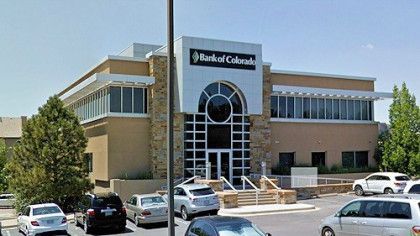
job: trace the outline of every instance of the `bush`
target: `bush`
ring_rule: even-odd
[[[375,172],[379,171],[379,168],[375,167],[352,168],[345,168],[341,166],[337,165],[333,165],[329,170],[328,167],[324,166],[317,166],[318,170],[318,174],[331,174],[352,173],[358,173],[371,172]],[[291,173],[291,168],[278,165],[277,166],[277,167],[272,169],[272,174],[275,175],[290,175]],[[309,165],[303,164],[298,164],[300,165],[295,165],[292,167],[314,167]]]

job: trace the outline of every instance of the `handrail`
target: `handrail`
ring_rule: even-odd
[[[229,183],[231,182],[227,181],[227,179],[223,176],[221,176],[220,179],[221,180],[227,184],[230,188],[236,192],[237,192],[239,191],[235,189],[237,188],[233,188],[235,187]]]
[[[261,178],[265,179],[267,182],[268,180],[268,184],[269,182],[276,190],[280,190],[282,188],[280,188],[275,184],[267,177],[264,175],[262,175]]]
[[[202,178],[199,176],[194,176],[186,180],[180,184],[179,185],[187,184],[187,183],[191,182],[191,181],[196,179],[197,178]]]
[[[256,198],[256,205],[258,205],[259,201],[259,197],[260,189],[259,189],[245,176],[241,176],[241,179],[243,183],[243,190],[245,190],[245,181],[249,183],[256,191],[255,190]]]

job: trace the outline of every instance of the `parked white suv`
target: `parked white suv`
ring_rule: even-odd
[[[353,185],[353,189],[356,195],[361,196],[367,193],[383,193],[387,194],[398,193],[402,193],[407,183],[411,179],[407,175],[399,173],[391,172],[379,172],[370,175],[363,179],[355,180]]]
[[[340,236],[359,235],[382,236],[400,236],[410,235],[415,236],[420,235],[420,195],[397,194],[393,195],[386,195],[357,199],[350,202],[341,209],[335,214],[324,219],[318,229],[319,233],[323,236]]]

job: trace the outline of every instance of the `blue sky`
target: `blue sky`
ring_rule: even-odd
[[[420,91],[420,1],[414,1],[305,1],[295,0],[291,1],[201,0],[175,0],[175,36],[187,35],[259,43],[263,44],[263,60],[272,63],[272,68],[277,69],[377,77],[376,91],[391,91],[394,84],[400,85],[404,80],[418,99]],[[166,40],[166,0],[132,1],[124,0],[114,1],[97,0],[69,1],[43,0],[34,1],[0,0],[0,116],[33,115],[50,95],[57,93],[74,81],[94,65],[107,55],[117,54],[133,42],[164,44]],[[376,103],[376,120],[388,122],[388,107],[390,100]]]

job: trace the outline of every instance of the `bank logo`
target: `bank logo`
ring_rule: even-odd
[[[194,51],[193,56],[192,54],[193,63],[197,63],[197,62],[199,59],[199,55],[197,51]]]

